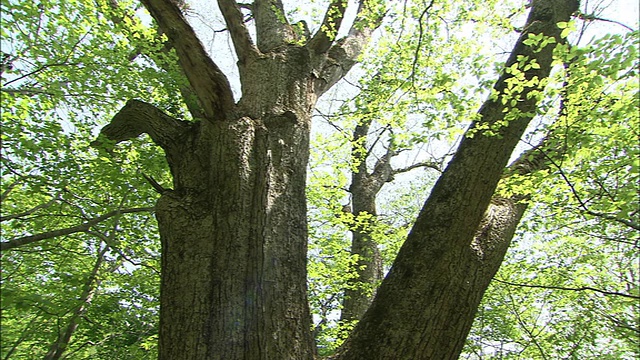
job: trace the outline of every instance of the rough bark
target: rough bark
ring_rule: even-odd
[[[175,182],[175,190],[163,194],[156,206],[162,244],[162,268],[160,342],[161,359],[263,359],[268,358],[299,359],[310,358],[310,318],[306,303],[306,285],[303,277],[306,273],[305,257],[295,255],[306,253],[306,225],[304,196],[307,132],[307,119],[273,115],[264,120],[247,118],[214,124],[201,130],[203,139],[193,139],[209,144],[205,148],[211,156],[198,172],[188,166],[171,166],[175,179],[184,179],[185,186]],[[180,164],[196,162],[205,155],[188,149],[189,158],[172,162]]]
[[[522,209],[508,200],[492,199],[498,182],[514,148],[535,112],[536,104],[535,97],[528,97],[527,93],[536,89],[529,88],[524,90],[516,105],[521,114],[497,129],[497,135],[490,135],[481,129],[492,127],[504,118],[506,106],[499,99],[487,101],[480,110],[480,119],[472,124],[469,135],[463,139],[456,154],[434,187],[389,273],[379,288],[375,299],[339,353],[336,359],[458,359],[483,294],[502,260],[509,242],[500,241],[515,230],[512,219],[519,219]],[[537,52],[521,43],[530,33],[551,36],[560,42],[560,29],[555,25],[561,21],[568,21],[572,13],[578,9],[578,2],[571,0],[534,0],[525,28],[506,64],[507,67],[515,63],[519,55],[535,59],[541,68],[525,71],[525,79],[548,77],[552,61],[552,46]],[[504,93],[511,75],[506,73],[500,77],[494,88],[499,95]],[[487,227],[481,222],[486,211],[490,221],[493,226]]]
[[[226,78],[208,56],[177,7],[167,0],[142,0],[176,51],[181,65],[204,110],[204,120],[190,123],[173,118],[149,104],[132,99],[102,131],[100,136],[114,142],[126,141],[146,132],[164,150],[173,179],[173,189],[163,191],[156,208],[162,246],[162,263],[159,359],[256,359],[312,359],[314,351],[306,287],[306,253],[307,235],[305,186],[311,112],[318,97],[354,64],[375,24],[362,27],[346,38],[332,43],[328,50],[319,53],[306,44],[291,41],[280,0],[256,0],[251,7],[257,26],[257,47],[253,44],[244,25],[236,2],[223,0],[218,2],[227,23],[239,61],[242,98],[235,104]]]

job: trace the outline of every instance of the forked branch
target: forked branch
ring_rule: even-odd
[[[315,53],[320,54],[325,52],[329,49],[336,37],[342,23],[347,6],[348,1],[344,0],[332,0],[326,11],[323,21],[320,27],[308,44],[308,45]]]
[[[387,10],[381,5],[376,5],[374,0],[360,0],[357,15],[351,27],[347,36],[333,43],[328,50],[328,59],[320,71],[318,89],[320,94],[325,92],[346,75],[347,72],[357,63],[357,59],[368,42],[374,30],[380,26]]]

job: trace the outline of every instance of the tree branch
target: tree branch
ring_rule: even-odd
[[[14,180],[11,184],[7,185],[4,190],[0,195],[0,202],[3,202],[8,196],[15,187],[23,183],[22,180],[23,180],[27,177],[23,175],[18,175],[18,179]]]
[[[218,4],[221,12],[224,18],[232,40],[240,63],[245,63],[248,56],[254,55],[258,53],[257,49],[254,45],[252,41],[243,19],[243,15],[238,4],[233,0],[218,0]]]
[[[550,168],[551,166],[555,167],[561,177],[568,186],[574,198],[583,212],[589,215],[616,222],[632,228],[636,230],[640,230],[640,223],[630,220],[616,217],[615,215],[603,213],[591,210],[586,203],[578,193],[573,184],[558,162],[558,157],[562,155],[564,146],[553,140],[553,132],[548,135],[537,145],[526,151],[508,167],[503,177],[507,177],[513,174],[525,175],[535,171]]]
[[[524,175],[548,168],[551,163],[549,161],[551,154],[546,152],[545,149],[552,150],[549,147],[551,136],[547,136],[542,140],[540,141],[538,145],[533,146],[532,148],[525,151],[514,161],[507,167],[503,178],[505,178],[515,174]]]
[[[392,170],[391,175],[392,176],[403,173],[408,172],[417,168],[429,168],[435,170],[442,173],[442,169],[440,164],[433,162],[427,161],[423,161],[425,162],[419,162],[408,166],[403,168],[400,168]]]
[[[366,45],[374,30],[380,26],[384,17],[385,12],[381,5],[376,5],[374,0],[360,0],[357,15],[346,37],[339,40],[332,45],[328,51],[328,59],[323,65],[318,75],[317,90],[319,95],[326,91],[337,82],[346,75],[349,70],[356,64],[358,56],[360,55]]]
[[[309,42],[307,46],[317,54],[325,53],[330,47],[335,39],[340,28],[348,4],[348,0],[332,0],[328,7],[321,25],[317,32]]]
[[[177,52],[179,62],[198,98],[207,118],[211,120],[223,120],[235,105],[232,92],[227,78],[208,55],[191,27],[184,18],[180,9],[171,0],[141,0],[144,5],[158,24],[163,33],[167,35],[170,43]]]
[[[104,127],[101,131],[98,139],[90,144],[95,147],[103,146],[103,137],[113,142],[117,143],[135,138],[143,133],[147,133],[157,145],[161,146],[165,151],[169,151],[179,142],[180,136],[191,129],[191,123],[178,120],[166,114],[151,104],[137,100],[129,100],[126,104],[113,118],[110,124]]]
[[[156,39],[147,39],[144,32],[128,29],[126,24],[133,24],[134,29],[137,26],[143,26],[138,18],[132,12],[128,12],[120,7],[117,0],[103,0],[104,4],[110,11],[106,14],[116,26],[122,26],[126,29],[131,41],[135,42],[137,37],[143,37],[143,41],[151,42],[156,41],[160,43],[165,41],[161,40],[162,30],[157,31]],[[133,61],[138,55],[143,54],[152,59],[157,66],[168,72],[174,71],[172,67],[173,63],[168,63],[165,59],[157,54],[168,54],[172,49],[171,43],[165,42],[163,47],[156,51],[148,49],[141,45],[135,48],[132,54],[129,55],[129,60]],[[185,83],[179,85],[180,92],[187,107],[194,119],[205,117],[202,108],[198,102],[196,93],[189,84],[185,72],[180,68],[174,69],[180,72],[185,78]],[[121,16],[118,12],[124,12]],[[124,18],[128,19],[125,23]]]
[[[64,331],[59,333],[58,337],[51,346],[47,354],[45,355],[44,360],[58,360],[66,350],[72,337],[79,325],[79,321],[86,312],[92,301],[96,291],[100,283],[98,276],[101,266],[105,259],[103,258],[110,246],[106,245],[98,254],[98,257],[91,272],[85,281],[82,293],[79,300],[80,304],[76,307],[68,321],[67,325]]]
[[[586,286],[575,288],[566,287],[549,285],[541,285],[527,284],[515,283],[503,280],[498,279],[494,279],[494,281],[508,285],[513,286],[521,287],[538,288],[555,290],[572,291],[591,291],[600,293],[606,295],[611,295],[624,297],[639,300],[640,296],[623,293],[612,291],[608,291]]]
[[[636,230],[640,231],[640,224],[634,221],[616,217],[615,215],[598,212],[590,209],[587,204],[578,193],[578,192],[571,181],[566,174],[559,164],[557,164],[553,159],[549,159],[555,168],[556,167],[560,175],[564,181],[569,187],[574,198],[585,213],[592,216],[620,223],[624,225],[632,228]]]
[[[74,226],[23,237],[4,242],[0,242],[0,250],[2,251],[9,250],[40,241],[56,237],[68,235],[75,233],[88,231],[93,226],[109,218],[123,214],[131,213],[150,212],[154,210],[153,206],[143,208],[135,208],[115,210],[92,219],[84,223]]]
[[[578,18],[579,18],[585,21],[599,21],[612,23],[621,26],[630,31],[634,31],[635,30],[631,27],[623,23],[613,20],[602,18],[597,16],[593,14],[587,14],[580,12],[577,13]]]
[[[12,214],[4,216],[0,216],[0,222],[11,220],[19,218],[30,215],[41,209],[46,208],[52,205],[57,201],[60,199],[57,197],[55,197],[45,203],[40,204],[30,209],[29,209],[17,214]]]
[[[114,241],[113,236],[107,236],[99,232],[89,230],[85,232],[90,235],[94,236],[104,242],[108,245],[109,249],[115,251],[121,257],[126,261],[135,266],[141,266],[146,268],[150,270],[159,275],[160,271],[154,267],[144,262],[135,261],[128,256],[124,254],[121,248],[118,247]]]
[[[6,349],[6,356],[2,359],[7,360],[11,359],[11,355],[15,352],[19,345],[31,335],[28,332],[29,328],[35,323],[35,321],[39,319],[41,312],[37,312],[32,318],[22,331],[20,335],[16,340],[11,346],[8,351]]]

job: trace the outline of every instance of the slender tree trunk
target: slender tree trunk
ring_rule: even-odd
[[[45,355],[44,360],[59,360],[66,350],[73,335],[79,325],[79,321],[86,312],[91,303],[96,290],[99,284],[98,274],[104,261],[104,256],[109,247],[105,243],[105,247],[99,252],[95,263],[90,274],[85,281],[82,293],[79,300],[80,303],[74,311],[69,319],[66,327],[59,335],[55,342],[51,345],[47,354]]]
[[[346,321],[359,320],[369,306],[375,294],[375,290],[383,278],[382,259],[377,244],[371,235],[371,228],[374,224],[377,214],[375,200],[384,183],[391,179],[390,156],[379,162],[375,170],[370,173],[367,168],[366,154],[370,153],[364,147],[370,126],[371,120],[367,119],[362,123],[358,124],[354,130],[352,141],[352,160],[358,163],[357,169],[352,172],[350,191],[351,195],[351,209],[355,222],[351,227],[352,242],[351,247],[351,254],[357,256],[357,260],[349,270],[355,274],[354,278],[350,280],[345,288],[341,314],[341,320]]]
[[[341,316],[341,320],[348,321],[359,320],[366,311],[374,298],[378,287],[383,277],[383,268],[382,257],[376,241],[370,234],[375,228],[377,219],[376,198],[385,183],[393,181],[394,175],[407,172],[419,168],[429,168],[440,170],[439,165],[433,161],[419,162],[404,168],[392,168],[390,160],[400,152],[393,146],[393,139],[389,140],[386,153],[378,159],[370,172],[367,165],[367,157],[372,154],[372,149],[365,148],[369,134],[369,129],[373,118],[364,119],[355,127],[351,141],[353,145],[351,155],[353,161],[358,164],[356,170],[352,172],[351,183],[349,190],[351,197],[351,205],[355,223],[351,229],[352,237],[351,254],[357,256],[357,261],[349,270],[357,275],[350,281],[345,289]],[[379,138],[372,142],[378,143]]]
[[[376,289],[383,276],[382,261],[381,255],[376,242],[371,236],[369,226],[367,222],[374,227],[376,213],[375,204],[375,196],[378,194],[373,194],[373,197],[352,192],[353,213],[355,217],[362,216],[367,217],[370,221],[364,220],[365,224],[355,225],[351,232],[352,237],[351,254],[357,256],[358,260],[354,264],[351,269],[357,275],[353,279],[349,281],[348,286],[345,290],[342,310],[341,315],[341,320],[346,321],[359,320],[369,306],[375,294]],[[370,216],[374,218],[368,218]]]

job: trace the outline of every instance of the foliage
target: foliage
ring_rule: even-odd
[[[503,358],[573,358],[632,359],[638,357],[640,325],[638,321],[638,278],[637,255],[640,239],[638,231],[640,202],[638,195],[639,174],[638,170],[640,117],[637,112],[640,102],[637,79],[638,59],[638,32],[622,35],[607,35],[587,46],[570,51],[571,65],[557,76],[565,78],[565,85],[560,92],[562,99],[561,117],[543,129],[558,140],[563,150],[563,157],[553,162],[548,170],[504,184],[511,193],[526,193],[531,195],[534,205],[524,221],[512,249],[487,293],[467,345],[468,358],[498,357]]]
[[[161,151],[143,138],[108,152],[88,146],[97,128],[107,122],[126,99],[143,97],[177,117],[186,118],[185,106],[180,99],[184,79],[175,66],[175,55],[164,48],[163,39],[134,15],[140,12],[133,3],[122,2],[114,9],[107,1],[44,1],[2,0],[2,196],[2,242],[75,227],[109,213],[113,215],[88,227],[2,252],[2,357],[20,359],[43,357],[80,309],[86,304],[65,356],[72,359],[150,359],[156,357],[158,301],[159,241],[152,208],[157,196],[143,174],[168,187],[169,178]],[[528,194],[532,205],[499,274],[486,295],[464,353],[469,358],[575,358],[632,359],[638,355],[638,246],[640,154],[638,75],[638,32],[604,36],[589,44],[559,50],[556,76],[539,96],[544,97],[536,126],[523,141],[530,144],[551,133],[562,153],[546,170],[504,181],[503,194]],[[344,90],[349,96],[335,108],[321,105],[313,147],[307,194],[309,206],[309,293],[321,355],[332,354],[354,325],[337,321],[343,292],[354,273],[348,270],[358,259],[349,252],[351,229],[367,226],[381,249],[387,270],[435,179],[435,172],[399,177],[378,197],[379,217],[344,213],[350,176],[364,160],[370,170],[390,147],[400,154],[393,161],[394,169],[408,169],[415,158],[443,165],[450,159],[449,151],[488,94],[501,60],[495,49],[510,38],[522,12],[522,4],[462,1],[451,3],[408,3],[389,11],[386,24]],[[367,137],[354,143],[353,128],[366,122],[372,124]],[[529,46],[551,46],[546,39],[531,36]],[[523,58],[510,72],[537,66]],[[514,82],[514,93],[525,84]],[[485,34],[481,40],[468,34]],[[569,22],[567,33],[577,27]]]
[[[87,298],[82,297],[85,289],[93,289],[95,293],[68,350],[68,355],[77,358],[133,359],[154,358],[157,327],[159,250],[156,225],[148,211],[125,214],[113,213],[119,210],[153,208],[155,195],[142,176],[142,172],[166,179],[165,164],[157,148],[142,139],[131,146],[117,148],[112,154],[101,153],[89,147],[97,124],[103,124],[118,106],[125,99],[147,93],[160,102],[170,103],[169,91],[175,90],[174,75],[155,71],[147,59],[131,60],[131,54],[137,53],[137,47],[98,10],[92,1],[3,1],[2,49],[3,53],[2,98],[2,240],[7,241],[75,227],[106,214],[115,214],[92,226],[9,251],[2,251],[2,358],[41,358],[61,332],[65,331],[75,312]],[[98,259],[101,263],[96,278],[91,281],[92,268]]]

